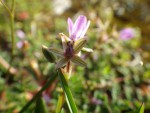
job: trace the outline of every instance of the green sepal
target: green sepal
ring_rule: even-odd
[[[93,52],[93,49],[84,47],[83,46],[82,51],[89,52],[89,53]]]
[[[76,55],[72,57],[71,60],[71,61],[77,65],[84,67],[88,66],[87,65],[86,62],[82,60],[79,56]]]
[[[66,63],[67,65],[67,62],[71,59],[65,58],[63,58],[59,60],[56,65],[56,68],[60,68],[64,66]]]
[[[49,50],[49,51],[55,55],[60,57],[64,57],[64,53],[63,50],[60,50],[56,48],[51,47],[47,49]]]
[[[81,50],[84,46],[86,44],[87,40],[86,38],[81,38],[77,40],[77,42],[76,40],[74,44],[74,48],[73,48],[76,55],[80,50],[81,52]]]

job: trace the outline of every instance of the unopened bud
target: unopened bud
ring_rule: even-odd
[[[42,47],[42,51],[45,57],[49,62],[54,63],[56,59],[54,55],[52,55],[54,54],[50,52],[47,47],[43,45]]]

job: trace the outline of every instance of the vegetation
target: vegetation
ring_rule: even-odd
[[[150,113],[150,65],[149,61],[150,56],[149,51],[149,26],[150,20],[149,18],[150,4],[149,0],[101,0],[82,0],[78,1],[72,0],[47,0],[0,0],[0,80],[0,113],[21,113],[22,111],[26,113],[56,113],[69,113],[72,108],[80,113],[144,113]],[[87,63],[86,67],[77,66],[76,63],[72,65],[72,70],[71,77],[63,72],[64,72],[61,65],[57,70],[55,63],[50,63],[59,57],[50,56],[52,51],[42,51],[42,44],[46,47],[50,47],[62,48],[62,43],[60,39],[59,33],[63,33],[67,36],[69,36],[67,20],[69,16],[74,21],[81,15],[85,15],[91,22],[88,30],[86,33],[87,40],[85,47],[91,48],[94,52],[85,52],[88,50],[83,48],[81,57]],[[64,97],[68,99],[70,101],[65,101]]]

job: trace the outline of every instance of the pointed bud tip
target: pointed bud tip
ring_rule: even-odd
[[[52,55],[54,54],[50,52],[46,46],[42,45],[42,51],[45,57],[49,62],[54,63],[56,59],[54,55]]]
[[[49,49],[44,45],[42,45],[42,49]]]

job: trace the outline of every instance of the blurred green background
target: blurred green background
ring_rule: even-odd
[[[145,105],[145,113],[150,113],[150,12],[150,0],[79,0],[81,1],[73,0],[15,0],[15,56],[9,73],[7,71],[10,64],[9,62],[11,58],[11,47],[10,24],[10,18],[8,13],[0,2],[0,113],[17,113],[37,92],[50,76],[57,74],[54,65],[47,62],[42,53],[41,48],[42,45],[58,47],[61,47],[61,43],[58,39],[58,34],[62,32],[68,36],[67,27],[67,18],[70,17],[74,20],[81,14],[87,16],[88,19],[92,21],[87,33],[88,41],[86,46],[91,48],[95,51],[92,53],[83,53],[82,57],[86,59],[87,64],[87,68],[85,68],[74,66],[73,71],[73,75],[69,83],[71,90],[80,113],[132,113],[137,110],[138,110],[143,101]],[[49,113],[55,113],[56,106],[59,92],[59,88],[60,84],[58,79],[42,94],[44,99]],[[134,38],[127,40],[122,40],[119,38],[120,30],[130,28],[134,29]],[[35,107],[35,103],[26,110],[26,113],[32,113]],[[2,0],[11,8],[11,0]],[[63,113],[69,113],[65,103]]]

